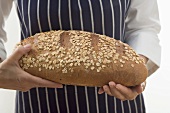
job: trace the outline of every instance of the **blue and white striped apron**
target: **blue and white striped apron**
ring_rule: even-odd
[[[58,29],[68,30],[72,29],[77,30],[83,30],[107,35],[111,37],[114,37],[119,40],[124,41],[125,24],[125,20],[131,0],[15,0],[16,5],[21,28],[21,39],[28,37],[35,34],[35,33],[52,30],[60,30]],[[27,92],[23,92],[17,91],[16,98],[16,113],[145,113],[145,109],[143,97],[144,96],[140,95],[134,100],[130,101],[122,101],[106,94],[106,93],[98,95],[98,87],[88,87],[64,85],[64,89],[42,88],[34,88]]]

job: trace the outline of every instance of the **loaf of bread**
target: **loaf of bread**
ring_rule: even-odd
[[[59,83],[70,85],[87,86],[97,86],[99,87],[109,83],[111,81],[121,84],[125,86],[133,86],[138,85],[146,80],[147,76],[147,70],[143,60],[137,54],[131,47],[126,44],[114,39],[107,36],[93,33],[89,32],[73,30],[66,31],[62,30],[53,31],[38,33],[33,36],[29,37],[17,44],[17,46],[22,45],[31,44],[32,48],[30,52],[22,57],[19,62],[22,69],[31,74],[49,80]]]

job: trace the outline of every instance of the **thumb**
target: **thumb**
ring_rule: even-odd
[[[137,87],[135,88],[137,93],[139,94],[143,92],[143,87],[141,85],[137,85],[139,86],[135,86]]]
[[[137,89],[138,94],[142,93],[145,89],[146,85],[146,81],[145,81],[139,85],[138,86],[138,91]]]
[[[15,61],[13,60],[17,61],[25,54],[29,52],[31,49],[31,44],[27,44],[27,45],[17,47],[13,53],[9,58],[9,60]]]

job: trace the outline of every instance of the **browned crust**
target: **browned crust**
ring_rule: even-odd
[[[19,63],[22,68],[26,71],[32,74],[46,79],[64,84],[86,86],[102,86],[106,84],[111,81],[127,86],[133,86],[138,85],[146,80],[147,76],[147,70],[143,60],[139,58],[139,57],[131,47],[121,42],[109,37],[102,35],[92,33],[83,31],[77,31],[72,30],[68,31],[51,31],[37,34],[24,40],[17,45],[24,45],[30,43],[32,44],[32,50],[26,55],[22,57]]]

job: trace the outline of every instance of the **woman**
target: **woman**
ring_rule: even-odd
[[[149,75],[156,71],[160,63],[160,50],[159,41],[157,35],[160,29],[157,5],[157,1],[155,0],[104,0],[14,0],[16,6],[21,27],[21,40],[37,33],[52,30],[60,30],[58,29],[68,30],[72,29],[89,31],[113,37],[126,43],[133,47],[136,51],[146,62],[148,69]],[[119,84],[115,84],[113,80],[101,88],[93,87],[86,87],[63,85],[51,82],[31,75],[21,70],[18,64],[18,60],[31,49],[30,45],[17,48],[11,56],[5,60],[5,51],[2,42],[1,44],[1,58],[3,61],[0,66],[0,76],[1,80],[0,85],[1,88],[12,89],[18,90],[16,97],[16,113],[145,113],[145,107],[142,93],[144,90],[146,82],[133,88],[128,88]],[[12,0],[1,1],[0,2],[1,7],[0,10],[0,25],[3,26],[5,18],[9,13],[12,6]],[[1,42],[7,38],[2,27],[0,29]],[[44,87],[46,88],[39,88]],[[21,92],[26,91],[28,92]]]

